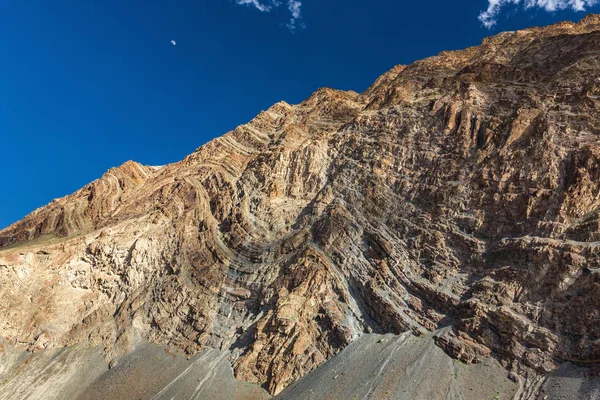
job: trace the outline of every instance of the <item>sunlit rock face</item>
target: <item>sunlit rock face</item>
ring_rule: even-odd
[[[587,363],[600,361],[600,17],[591,15],[579,22],[498,34],[467,50],[449,52],[388,71],[363,94],[321,88],[300,105],[278,103],[249,122],[199,148],[182,161],[159,168],[127,162],[71,195],[56,200],[0,232],[0,335],[12,346],[34,350],[88,342],[106,346],[106,359],[114,364],[135,345],[136,336],[193,353],[206,346],[229,350],[237,379],[263,384],[273,395],[330,358],[363,333],[425,333],[450,325],[435,341],[445,352],[466,362],[478,362],[494,352],[515,374],[553,371],[564,361]]]

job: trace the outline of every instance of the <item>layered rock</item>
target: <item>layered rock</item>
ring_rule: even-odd
[[[114,362],[132,348],[134,335],[194,352],[205,346],[231,350],[237,378],[266,385],[270,393],[278,393],[366,332],[423,334],[443,326],[452,326],[436,342],[450,354],[467,362],[478,362],[493,352],[517,373],[553,371],[561,362],[596,363],[600,360],[600,218],[600,17],[591,15],[580,22],[499,34],[470,49],[445,53],[387,72],[362,94],[321,88],[300,105],[278,103],[248,123],[205,145],[180,162],[157,169],[128,162],[70,196],[54,201],[0,232],[0,333],[11,345],[31,349],[69,345],[85,341],[106,346],[107,358]]]

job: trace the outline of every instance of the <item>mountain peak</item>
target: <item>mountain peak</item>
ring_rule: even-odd
[[[76,192],[54,202],[0,232],[1,334],[9,345],[34,350],[88,342],[105,347],[105,359],[114,366],[144,340],[190,353],[215,347],[228,356],[238,379],[262,385],[275,395],[334,356],[363,335],[410,333],[429,337],[450,356],[471,364],[497,357],[525,386],[561,367],[564,361],[595,364],[600,358],[598,314],[600,234],[600,128],[597,117],[600,110],[599,16],[593,15],[579,22],[496,35],[478,46],[441,54],[389,70],[362,94],[321,87],[300,104],[277,103],[251,121],[206,144],[180,162],[158,169],[129,161]]]

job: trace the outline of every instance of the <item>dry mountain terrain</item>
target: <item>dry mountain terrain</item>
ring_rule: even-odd
[[[54,201],[0,232],[0,334],[6,347],[34,351],[84,344],[103,346],[105,358],[114,368],[142,340],[194,354],[207,347],[227,351],[237,380],[260,384],[271,394],[277,394],[367,333],[433,335],[436,344],[449,355],[466,363],[484,362],[493,355],[520,386],[520,396],[538,396],[542,377],[568,363],[598,367],[600,356],[600,16],[591,15],[576,24],[570,22],[492,36],[476,47],[446,53],[387,71],[363,94],[321,88],[298,106],[279,102],[247,123],[201,147],[182,161],[159,168],[127,162],[71,195]],[[4,367],[0,352],[0,388]]]

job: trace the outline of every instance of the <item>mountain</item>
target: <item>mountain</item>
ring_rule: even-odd
[[[162,167],[150,167],[129,161],[71,195],[55,200],[0,232],[0,334],[5,354],[0,379],[23,365],[13,356],[18,349],[41,354],[59,348],[102,347],[102,356],[114,370],[143,346],[158,345],[193,356],[203,349],[219,349],[230,362],[238,382],[256,383],[274,396],[365,335],[410,333],[428,338],[448,355],[465,363],[485,363],[493,356],[519,386],[520,397],[534,397],[542,393],[544,377],[568,365],[599,368],[600,348],[600,15],[589,15],[577,24],[569,22],[492,36],[476,47],[449,52],[388,71],[362,94],[322,88],[298,105],[279,102],[247,123],[201,147],[181,161]],[[14,388],[14,379],[4,378],[5,388]]]

